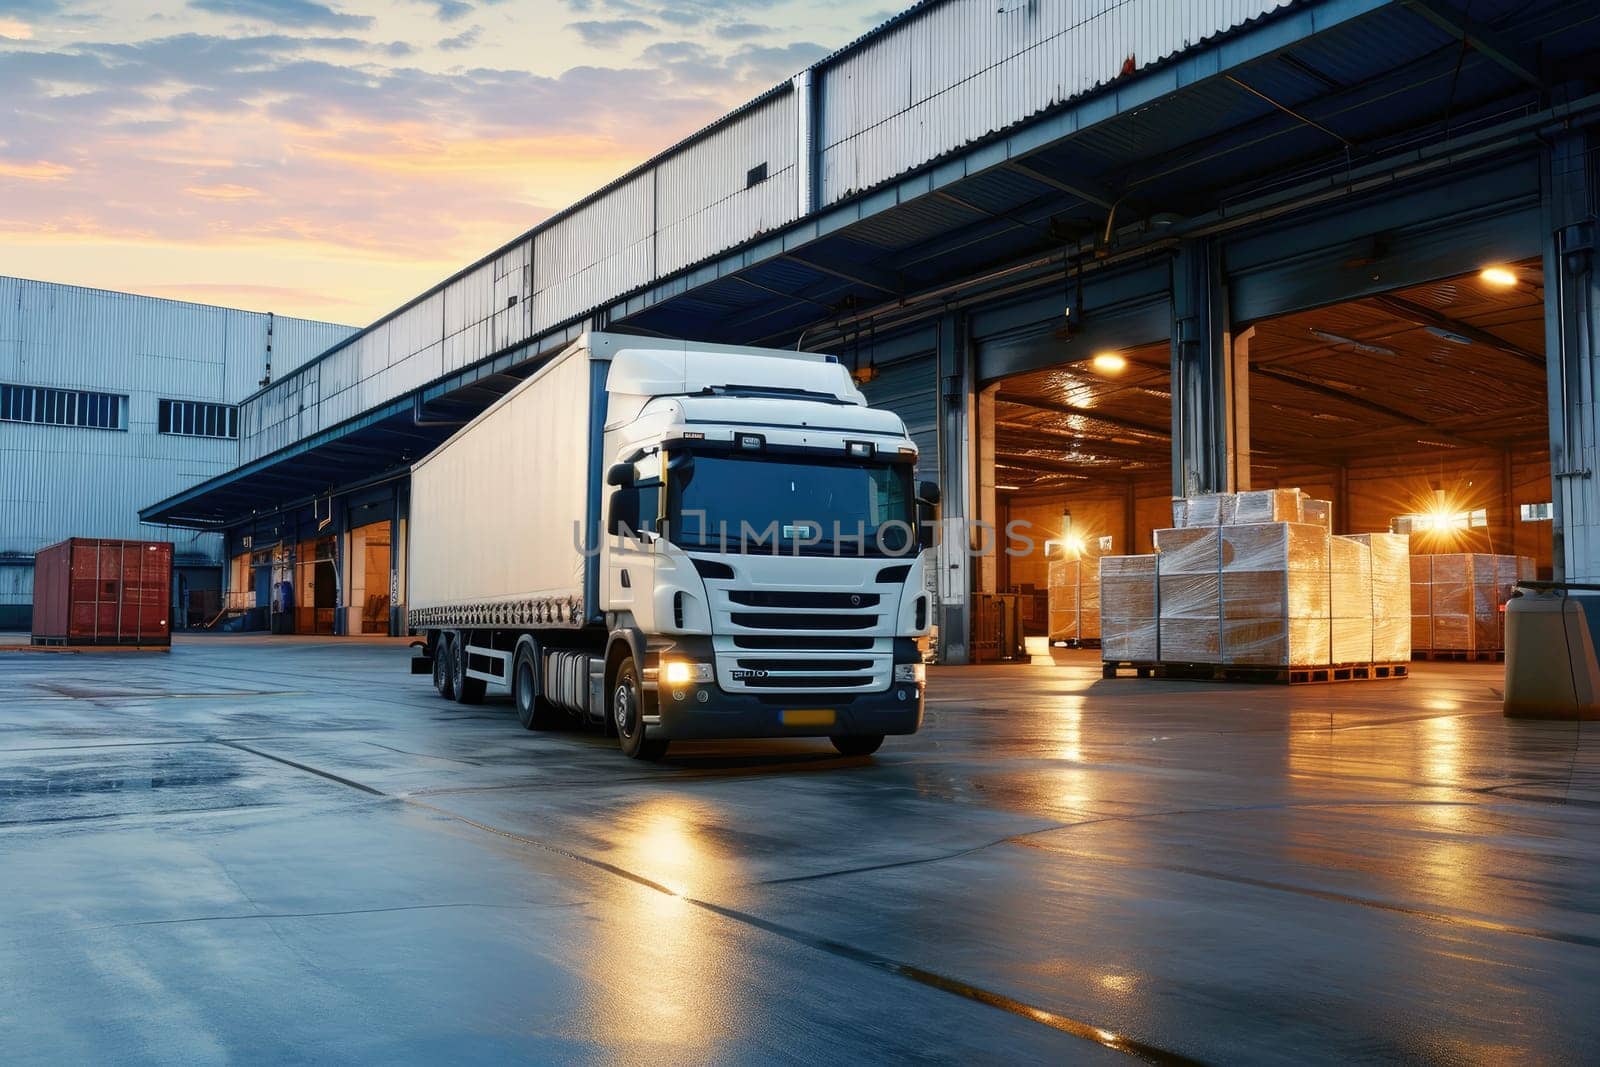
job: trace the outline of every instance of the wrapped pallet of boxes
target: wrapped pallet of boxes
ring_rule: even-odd
[[[1433,649],[1431,594],[1431,555],[1411,555],[1410,560],[1411,645],[1414,651],[1427,651]]]
[[[1364,664],[1373,662],[1374,618],[1373,579],[1373,555],[1370,545],[1354,538],[1331,536],[1329,540],[1328,570],[1330,594],[1330,663],[1337,665]]]
[[[1105,556],[1099,558],[1102,659],[1107,662],[1153,663],[1158,660],[1157,568],[1155,555]]]
[[[1477,630],[1474,619],[1475,589],[1473,579],[1473,555],[1464,553],[1429,555],[1430,577],[1428,588],[1428,601],[1432,635],[1430,647],[1436,651],[1472,651]]]
[[[1221,664],[1220,595],[1220,528],[1185,528],[1154,531],[1158,584],[1159,640],[1161,661],[1167,663]]]
[[[1471,564],[1473,599],[1473,643],[1470,647],[1477,652],[1504,649],[1503,618],[1500,608],[1509,599],[1515,580],[1515,557],[1481,554],[1471,554]]]
[[[1328,530],[1318,526],[1296,523],[1269,523],[1222,527],[1221,536],[1222,655],[1224,664],[1281,667],[1326,666],[1331,652],[1331,632]]]
[[[1396,663],[1411,659],[1413,633],[1411,580],[1413,563],[1408,536],[1388,533],[1352,535],[1350,539],[1367,545],[1370,553],[1372,581],[1372,663]]]
[[[1100,636],[1099,585],[1097,560],[1083,553],[1051,559],[1048,564],[1048,638],[1050,642],[1076,643],[1098,640]]]

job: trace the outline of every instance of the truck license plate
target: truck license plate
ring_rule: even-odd
[[[833,725],[836,720],[836,713],[834,709],[787,709],[782,712],[781,719],[782,723],[787,726],[826,726]]]

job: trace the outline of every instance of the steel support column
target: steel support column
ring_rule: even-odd
[[[1554,137],[1544,151],[1543,199],[1547,390],[1554,511],[1552,533],[1553,577],[1576,582],[1600,581],[1600,485],[1595,478],[1600,422],[1600,355],[1596,322],[1600,315],[1600,281],[1595,271],[1596,139],[1580,130]]]
[[[1228,456],[1231,353],[1226,295],[1222,280],[1220,252],[1214,241],[1203,239],[1183,242],[1174,260],[1172,284],[1173,309],[1171,402],[1172,406],[1172,475],[1174,495],[1182,496],[1230,490],[1233,486]]]
[[[940,386],[940,432],[939,436],[942,528],[939,549],[934,555],[940,604],[939,657],[941,662],[959,664],[970,661],[970,589],[967,518],[973,514],[974,479],[972,469],[974,460],[969,433],[974,400],[974,352],[968,336],[969,325],[966,316],[958,312],[941,315],[938,328],[937,355]]]

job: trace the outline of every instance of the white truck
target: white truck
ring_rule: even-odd
[[[923,714],[924,670],[917,639],[928,632],[932,603],[925,586],[923,556],[938,490],[932,483],[912,484],[916,447],[898,415],[868,407],[845,368],[830,356],[589,332],[560,353],[412,468],[408,566],[410,627],[423,637],[411,671],[431,675],[439,694],[466,704],[480,701],[490,685],[509,690],[523,726],[540,730],[573,716],[613,730],[627,756],[658,760],[673,739],[826,736],[844,754],[871,754],[887,735],[914,733]]]

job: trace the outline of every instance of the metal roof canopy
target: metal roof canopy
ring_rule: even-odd
[[[1092,271],[1140,256],[1158,255],[1180,236],[1259,225],[1311,203],[1348,202],[1363,188],[1380,188],[1401,173],[1445,172],[1521,138],[1525,146],[1550,119],[1600,115],[1600,98],[1583,96],[1584,57],[1600,48],[1600,29],[1581,0],[1478,0],[1470,24],[1438,0],[1377,6],[1370,0],[1321,0],[1264,17],[1138,74],[1130,75],[922,169],[616,302],[598,318],[611,328],[737,344],[831,346],[861,329],[890,330],[951,306],[1000,303],[1033,286],[1062,291],[1064,263],[1076,259]],[[575,323],[141,511],[144,521],[217,527],[279,502],[318,496],[332,487],[394,469],[448,428],[417,425],[415,402],[466,418],[504,391],[478,379],[530,371],[535,361],[589,324]],[[1542,63],[1532,69],[1522,59],[1538,44]],[[340,441],[354,449],[341,456],[330,449]],[[1532,70],[1549,81],[1531,85]]]

